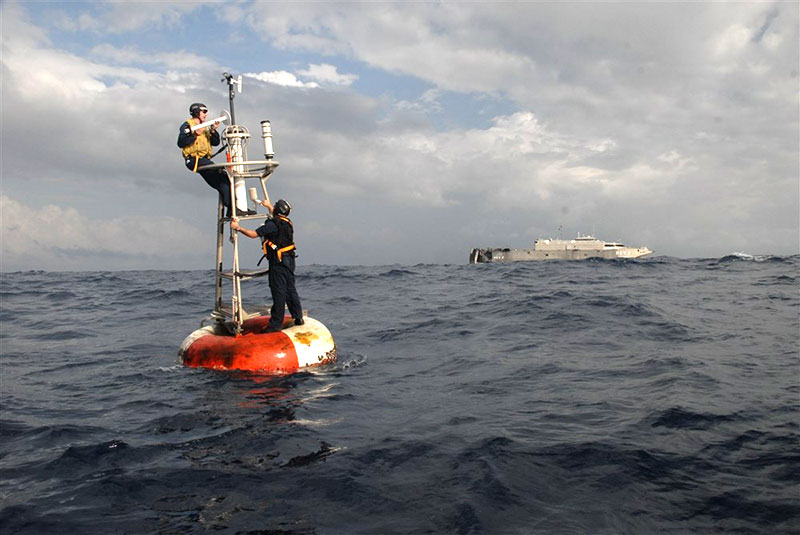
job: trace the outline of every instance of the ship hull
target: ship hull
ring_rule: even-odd
[[[632,259],[639,258],[652,253],[649,249],[645,248],[633,248],[602,250],[570,249],[554,250],[516,249],[502,248],[472,249],[469,256],[469,264],[482,263],[510,262],[523,261],[573,260],[583,260],[591,258],[612,259]]]

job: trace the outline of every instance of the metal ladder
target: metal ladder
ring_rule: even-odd
[[[223,130],[222,137],[227,147],[225,163],[204,166],[203,169],[224,169],[229,179],[231,195],[231,215],[235,214],[239,204],[247,209],[246,179],[259,179],[264,200],[270,202],[266,181],[280,164],[274,158],[271,127],[270,121],[261,121],[262,137],[264,144],[264,160],[247,160],[247,145],[250,135],[248,129],[235,123],[233,100],[235,95],[234,86],[241,92],[241,75],[237,79],[225,72],[223,82],[227,81],[229,88],[230,112],[230,125]],[[241,271],[239,263],[238,232],[230,232],[230,240],[233,246],[231,270],[225,271],[223,265],[224,237],[226,226],[232,219],[223,217],[225,208],[221,200],[218,204],[217,217],[217,241],[215,269],[215,289],[214,308],[211,314],[212,319],[222,324],[235,336],[241,335],[243,322],[250,318],[262,315],[269,310],[265,307],[257,307],[245,310],[242,299],[241,282],[266,275],[269,269]],[[231,280],[232,286],[230,307],[223,304],[223,279]],[[239,220],[262,219],[264,214],[237,216]],[[256,188],[249,188],[251,199],[255,202],[257,198]]]

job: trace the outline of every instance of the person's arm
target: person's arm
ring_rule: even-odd
[[[230,226],[231,229],[239,232],[250,238],[258,238],[258,235],[256,231],[245,228],[239,226],[238,221],[234,220],[231,221]]]
[[[188,120],[181,125],[177,142],[178,147],[183,148],[188,146],[194,143],[196,137],[194,133],[191,132]]]
[[[273,213],[273,205],[266,200],[263,200],[259,203],[263,206],[266,207],[270,215],[270,217]]]
[[[209,126],[210,138],[210,142],[212,146],[216,146],[220,144],[220,135],[218,131],[217,132],[216,127],[218,123],[213,124],[210,128]]]

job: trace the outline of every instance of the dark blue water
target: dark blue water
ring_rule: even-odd
[[[2,274],[2,377],[0,385],[0,529],[1,533],[517,534],[800,533],[800,256],[755,258],[731,256],[719,259],[572,262],[362,267],[300,266],[298,284],[305,308],[330,328],[341,351],[338,365],[282,377],[186,369],[177,363],[177,346],[208,312],[212,302],[211,272],[28,272]],[[252,281],[244,292],[262,301],[268,293],[265,281]]]

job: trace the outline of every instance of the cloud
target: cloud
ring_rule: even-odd
[[[50,47],[48,39],[17,10],[12,6],[4,14],[4,20],[9,21],[4,26],[2,63],[12,77],[12,80],[4,80],[4,95],[14,94],[29,102],[54,103],[62,110],[89,109],[95,97],[115,87],[128,87],[139,84],[153,84],[159,76],[138,68],[118,67],[90,61],[77,55]],[[109,47],[100,47],[100,51],[109,49]]]
[[[499,93],[511,96],[523,107],[578,106],[581,111],[602,108],[613,109],[619,101],[647,104],[647,92],[666,94],[687,90],[708,80],[709,65],[728,70],[731,61],[740,61],[742,52],[751,49],[759,54],[782,41],[784,53],[791,42],[797,45],[796,6],[763,4],[693,4],[678,10],[668,4],[583,4],[580,10],[565,11],[562,5],[537,3],[463,4],[366,4],[355,10],[341,4],[318,4],[313,11],[295,3],[276,14],[271,5],[255,3],[242,19],[274,46],[291,50],[310,50],[325,54],[345,54],[387,72],[413,76],[450,91]],[[788,53],[762,59],[768,63],[785,62],[794,54]],[[763,46],[747,47],[757,35]]]
[[[752,40],[752,30],[749,29],[739,24],[736,24],[727,28],[716,37],[713,44],[713,54],[718,57],[722,57],[736,55],[740,54],[743,50]]]
[[[434,88],[426,91],[417,99],[413,101],[402,100],[395,103],[395,107],[400,111],[430,113],[436,113],[444,111],[440,100],[444,93],[443,90]]]
[[[322,83],[334,85],[349,86],[358,79],[358,75],[352,74],[339,74],[336,66],[324,63],[322,64],[310,64],[308,69],[298,71],[298,74],[315,80]]]
[[[431,253],[461,260],[461,248],[475,245],[477,231],[483,243],[536,237],[562,224],[586,232],[597,221],[620,233],[608,237],[632,242],[627,232],[653,232],[644,242],[666,254],[686,254],[683,235],[733,250],[732,236],[772,236],[770,246],[795,247],[798,241],[798,7],[793,4],[640,4],[582,4],[580,11],[546,3],[452,4],[303,4],[227,3],[210,8],[197,4],[161,4],[152,12],[103,30],[104,20],[129,13],[109,4],[24,4],[2,3],[3,193],[9,199],[33,199],[61,210],[60,215],[90,226],[100,220],[146,221],[169,214],[191,228],[203,228],[213,216],[213,191],[183,167],[174,139],[191,101],[205,102],[214,110],[227,105],[227,90],[219,81],[221,71],[250,73],[245,92],[236,102],[237,117],[256,133],[258,120],[271,119],[280,169],[269,181],[272,194],[289,197],[312,229],[338,229],[323,240],[306,234],[304,258],[322,262],[425,261]],[[411,213],[433,231],[425,253],[391,229],[406,226]],[[213,46],[197,45],[190,37],[198,31],[215,36]],[[365,239],[363,251],[347,249],[353,235]],[[122,252],[105,248],[111,263],[119,266]],[[663,235],[674,234],[669,251],[657,242]],[[493,220],[475,231],[476,216]],[[65,37],[56,25],[77,33]],[[59,10],[64,19],[43,16]],[[145,253],[154,263],[168,260]]]
[[[325,181],[315,183],[313,187],[336,196],[349,195],[408,205],[424,201],[427,205],[441,207],[459,205],[465,193],[482,198],[485,203],[503,209],[540,208],[553,196],[571,194],[579,197],[591,190],[595,202],[601,202],[604,196],[629,197],[649,185],[660,190],[673,182],[672,173],[679,169],[678,158],[651,168],[647,163],[635,162],[613,171],[604,166],[602,158],[613,159],[617,151],[615,141],[607,138],[580,137],[561,134],[540,122],[531,111],[522,111],[509,115],[496,117],[488,128],[455,129],[439,132],[432,128],[409,128],[393,121],[381,124],[372,131],[352,136],[333,130],[324,130],[309,134],[296,149],[308,154],[308,172],[321,168],[329,170]]]
[[[463,91],[503,91],[498,85],[498,80],[528,80],[535,67],[527,56],[491,44],[496,35],[485,35],[481,38],[470,37],[464,32],[445,31],[465,22],[474,24],[474,20],[465,21],[464,12],[475,13],[475,6],[462,10],[463,6],[408,4],[365,4],[356,11],[340,4],[318,4],[313,12],[297,5],[286,6],[278,15],[269,5],[256,3],[251,8],[246,19],[253,29],[279,48],[316,51],[325,54],[335,53],[355,56],[368,64],[390,72],[409,74],[428,80],[445,89]]]
[[[179,123],[185,118],[189,102],[206,100],[222,90],[222,86],[208,88],[208,80],[219,80],[219,68],[213,61],[179,53],[156,54],[149,58],[134,47],[119,49],[106,44],[93,46],[95,61],[51,46],[46,36],[28,20],[18,6],[4,4],[3,64],[3,179],[6,186],[30,180],[74,183],[77,188],[91,182],[107,182],[110,176],[128,186],[135,184],[153,188],[172,172],[181,172],[177,148],[173,148]],[[165,72],[150,68],[153,64],[177,69]],[[202,63],[206,64],[202,71],[195,71]],[[174,187],[167,181],[168,190]]]
[[[316,88],[320,85],[315,82],[302,82],[293,74],[287,71],[275,71],[271,72],[251,73],[244,73],[244,76],[250,77],[263,82],[286,87],[309,88]]]
[[[134,47],[119,48],[105,43],[92,48],[91,55],[99,59],[107,60],[119,65],[129,65],[133,64],[161,66],[173,69],[198,70],[205,70],[215,64],[211,59],[191,52],[183,51],[167,53],[149,53],[141,51]]]
[[[307,69],[297,71],[298,75],[314,81],[303,81],[294,74],[284,70],[257,73],[249,72],[243,75],[270,84],[287,87],[304,88],[318,88],[323,85],[330,86],[348,86],[358,79],[358,76],[353,74],[343,74],[339,73],[337,67],[333,65],[322,63],[324,64],[309,64]]]
[[[76,12],[77,6],[69,11],[65,9],[53,9],[51,15],[59,28],[66,31],[79,32],[89,31],[97,33],[120,34],[145,29],[169,29],[181,24],[184,16],[202,7],[219,3],[219,1],[182,1],[180,2],[149,2],[145,4],[138,2],[110,2],[94,5],[91,13],[86,11]]]
[[[117,269],[145,269],[155,264],[176,268],[187,265],[203,254],[207,254],[207,239],[200,231],[173,217],[144,217],[128,216],[109,220],[91,219],[73,208],[50,205],[35,208],[21,203],[4,195],[0,195],[0,210],[2,225],[2,271],[33,268],[55,270],[91,269],[91,266],[113,266]]]

